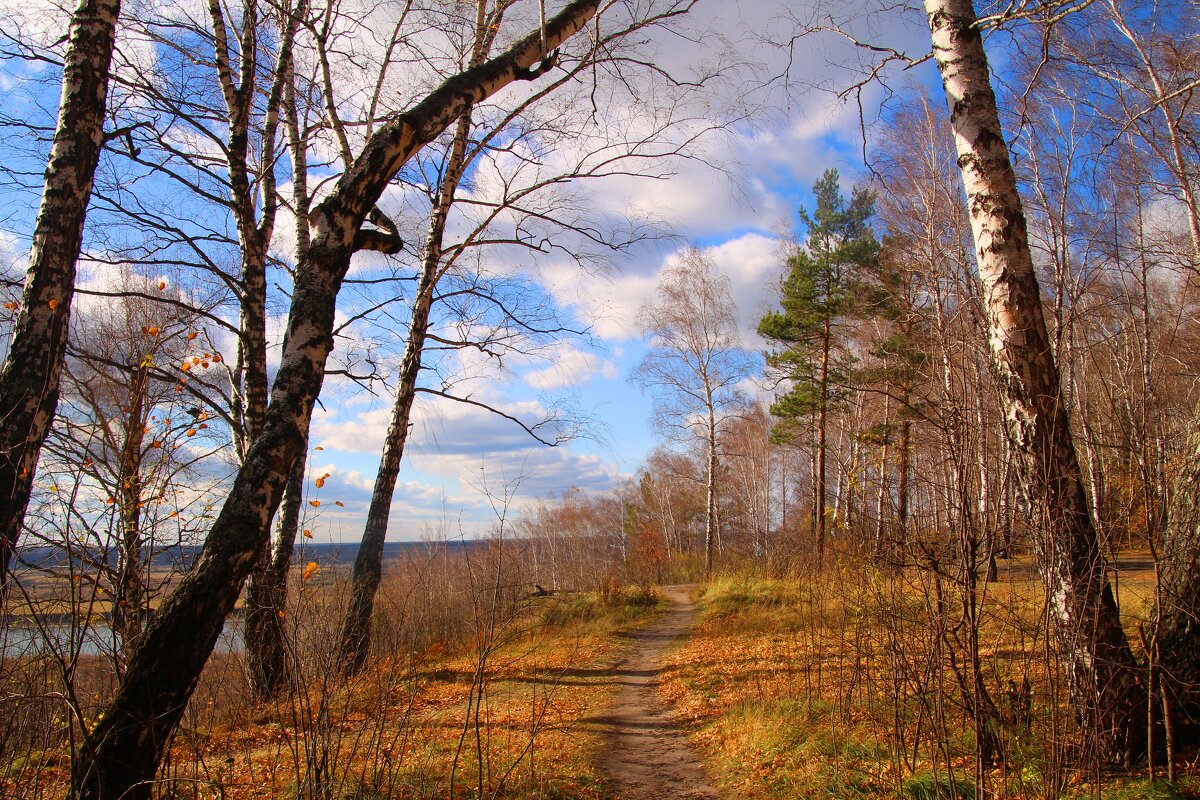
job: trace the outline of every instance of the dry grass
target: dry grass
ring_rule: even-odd
[[[160,777],[160,795],[175,798],[437,798],[460,797],[547,798],[602,798],[605,783],[593,765],[599,734],[582,722],[605,709],[613,689],[603,670],[622,645],[618,634],[649,619],[657,607],[638,596],[618,596],[607,602],[582,594],[540,599],[477,631],[475,638],[459,647],[436,645],[418,655],[393,656],[375,664],[368,674],[347,684],[335,679],[322,654],[312,654],[300,668],[294,693],[274,705],[254,707],[246,699],[243,668],[237,656],[213,657],[195,696]],[[69,774],[68,750],[61,746],[12,757],[0,773],[0,796],[28,798],[61,797]]]
[[[1079,732],[1065,702],[1062,680],[1047,645],[1041,585],[1026,559],[1006,563],[998,582],[979,585],[979,669],[1000,717],[996,724],[1000,748],[996,762],[978,765],[975,727],[962,680],[970,675],[965,657],[964,592],[954,581],[921,570],[884,574],[864,565],[839,567],[779,581],[744,575],[712,581],[699,597],[703,618],[693,637],[669,657],[662,692],[687,718],[710,771],[729,796],[752,798],[902,798],[929,800],[976,797],[977,786],[991,797],[1040,798],[1098,794]],[[1118,584],[1132,640],[1151,603],[1154,580],[1146,559],[1127,558]],[[1165,796],[1159,786],[1109,776],[1101,787],[1124,797]]]

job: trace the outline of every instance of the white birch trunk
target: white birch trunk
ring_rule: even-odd
[[[1073,703],[1086,735],[1104,760],[1128,763],[1141,754],[1144,737],[1137,716],[1144,705],[1137,666],[1120,622],[1103,557],[1098,545],[1068,423],[1028,244],[1025,217],[1000,123],[982,41],[971,0],[925,0],[934,52],[943,80],[960,167],[968,198],[980,278],[984,289],[988,334],[1009,435],[1015,444],[1018,472],[1035,529],[1035,547],[1049,604],[1049,610]]]

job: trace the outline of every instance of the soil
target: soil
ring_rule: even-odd
[[[606,743],[598,763],[609,779],[614,798],[621,800],[657,800],[661,798],[677,798],[681,800],[715,800],[720,796],[709,782],[676,716],[657,696],[663,652],[685,634],[695,619],[695,609],[686,587],[666,587],[663,592],[669,608],[652,623],[632,634],[630,650],[611,669],[611,680],[620,687],[607,713],[595,721],[605,729]]]

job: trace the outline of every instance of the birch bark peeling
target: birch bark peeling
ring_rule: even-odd
[[[1035,532],[1035,547],[1058,648],[1066,672],[1070,695],[1086,736],[1094,737],[1099,756],[1110,763],[1128,763],[1142,754],[1145,733],[1140,722],[1145,703],[1138,668],[1121,624],[1088,506],[1043,312],[1020,196],[999,119],[982,40],[971,0],[925,0],[935,56],[947,97],[960,168],[968,200],[991,349],[1008,432],[1018,454],[1017,465]]]
[[[57,406],[60,376],[64,359],[77,260],[81,244],[84,221],[103,138],[103,127],[110,69],[120,0],[82,0],[72,15],[65,58],[59,113],[45,176],[43,193],[36,221],[22,301],[8,355],[0,374],[0,447],[0,608],[7,594],[9,564],[17,542],[33,484],[38,456]]]
[[[312,409],[321,388],[326,361],[332,346],[337,294],[349,264],[357,232],[395,173],[415,152],[438,135],[468,108],[516,80],[537,76],[530,70],[595,16],[600,0],[573,0],[547,24],[544,35],[533,31],[496,58],[452,77],[407,112],[377,131],[325,200],[312,211],[308,251],[298,265],[282,355],[260,435],[252,442],[193,568],[157,611],[130,659],[124,681],[79,750],[75,763],[71,797],[93,800],[149,800],[160,761],[232,608],[269,535],[268,527],[296,459],[303,456]]]

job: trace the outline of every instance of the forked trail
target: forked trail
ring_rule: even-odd
[[[686,800],[714,800],[720,796],[709,782],[675,715],[658,700],[655,686],[659,684],[663,651],[685,633],[694,620],[695,609],[686,589],[670,587],[663,590],[670,607],[656,621],[633,634],[630,650],[611,670],[612,679],[620,687],[607,713],[595,721],[605,727],[606,743],[599,764],[610,778],[615,798],[622,800],[647,800],[663,798],[678,798]]]

